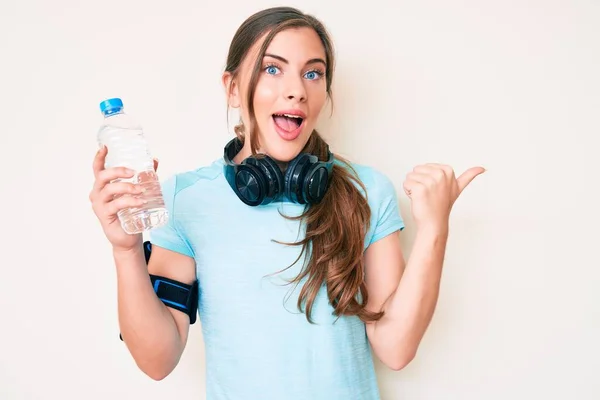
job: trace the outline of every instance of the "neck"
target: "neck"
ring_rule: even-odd
[[[232,161],[233,161],[238,164],[240,164],[240,163],[251,155],[251,147],[250,140],[245,140],[242,148],[236,155],[233,159]]]
[[[287,170],[288,162],[278,161],[279,160],[274,160],[279,167],[282,172],[285,172],[286,168]]]
[[[245,141],[243,148],[240,151],[234,158],[233,161],[238,164],[253,154],[251,150],[249,141]],[[282,172],[286,172],[285,171],[288,165],[288,162],[280,161],[275,159],[271,157],[279,167]],[[266,154],[263,149],[258,149],[258,154]]]

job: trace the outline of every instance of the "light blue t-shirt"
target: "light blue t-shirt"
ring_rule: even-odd
[[[356,317],[335,317],[328,302],[325,287],[320,291],[313,306],[312,317],[315,324],[310,324],[296,306],[301,286],[287,284],[287,280],[296,276],[302,268],[304,257],[292,267],[279,273],[297,260],[301,246],[287,246],[276,242],[296,242],[304,232],[300,222],[286,219],[280,215],[301,215],[304,206],[285,202],[273,203],[265,206],[249,207],[240,201],[225,179],[222,158],[205,167],[173,176],[161,185],[170,216],[168,225],[151,231],[150,239],[153,244],[195,258],[199,288],[199,314],[205,343],[207,400],[379,400],[379,392],[370,347],[363,322]],[[366,188],[372,215],[371,224],[364,247],[404,227],[398,207],[395,189],[388,177],[370,167],[352,164]]]

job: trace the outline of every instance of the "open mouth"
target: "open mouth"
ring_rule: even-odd
[[[302,124],[304,120],[303,118],[297,115],[289,114],[273,114],[274,123],[282,130],[288,132],[293,132],[299,128]]]

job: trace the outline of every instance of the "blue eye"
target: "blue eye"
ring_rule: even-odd
[[[305,78],[311,80],[315,80],[321,77],[323,75],[318,71],[310,71],[305,74]]]
[[[269,66],[265,68],[265,71],[269,74],[273,75],[277,73],[278,72],[278,68],[274,66]]]

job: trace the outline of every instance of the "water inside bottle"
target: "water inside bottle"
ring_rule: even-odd
[[[145,199],[148,202],[142,206],[124,209],[119,211],[118,215],[121,225],[125,232],[131,234],[140,233],[166,224],[168,219],[168,213],[166,209],[157,174],[153,170],[139,171],[133,178],[126,180],[143,187],[146,191],[141,194],[134,196]]]
[[[121,166],[129,168],[137,172],[134,177],[127,179],[118,179],[121,181],[133,183],[143,187],[146,192],[135,196],[144,198],[148,202],[141,206],[120,210],[117,215],[125,232],[131,234],[141,233],[166,224],[169,216],[164,203],[159,179],[154,169],[152,159],[148,153],[147,144],[140,129],[132,129],[116,128],[112,126],[104,126],[101,130],[102,143],[106,144],[109,150],[105,162],[105,168]]]

